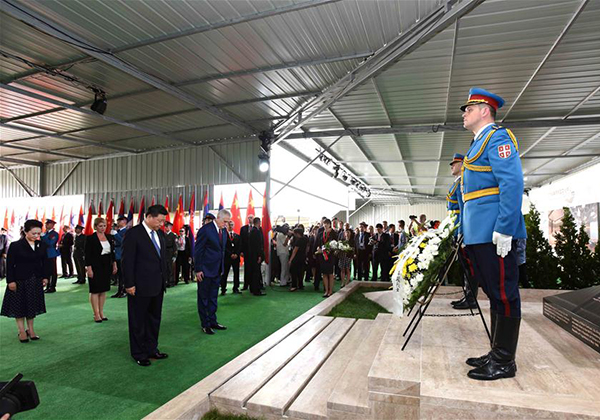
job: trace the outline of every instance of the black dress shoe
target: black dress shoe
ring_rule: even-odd
[[[37,336],[32,336],[30,335],[28,330],[26,330],[26,334],[32,341],[36,341],[40,339],[40,337],[36,335]]]
[[[466,360],[466,364],[473,367],[477,368],[483,366],[489,362],[491,355],[490,357],[490,352],[480,357],[475,357],[469,358]]]
[[[109,319],[105,317],[104,318],[103,316],[102,321],[108,321]]]
[[[239,290],[235,290],[234,289],[233,294],[241,294],[243,293]]]
[[[212,325],[211,328],[215,330],[227,330],[227,327],[226,327],[222,325],[217,323],[217,324]]]
[[[223,291],[219,294],[222,296],[226,295],[226,291]]]
[[[260,293],[253,293],[254,296],[266,296],[266,293],[262,292],[258,292]]]
[[[461,310],[470,309],[476,309],[477,307],[476,303],[473,301],[470,302],[466,300],[464,300],[455,305],[453,305],[453,309]]]
[[[115,293],[116,294],[109,296],[112,298],[119,298],[121,294],[119,292]]]
[[[214,335],[215,333],[213,329],[209,327],[205,327],[207,328],[202,328],[203,332],[209,335]]]
[[[20,334],[18,334],[19,341],[22,343],[27,343],[29,342],[29,338],[24,339],[20,339]]]
[[[72,283],[73,284],[83,284],[78,280]]]
[[[451,305],[454,306],[458,304],[463,302],[465,299],[464,295],[460,300],[456,300],[451,302]]]
[[[168,358],[168,354],[162,353],[158,351],[156,353],[148,357],[151,359],[158,359],[156,360],[164,359]]]
[[[136,360],[136,363],[140,366],[146,367],[151,365],[151,364],[150,360],[146,359],[142,359],[140,360]]]
[[[55,293],[56,291],[56,289],[47,289],[43,292],[46,293]]]

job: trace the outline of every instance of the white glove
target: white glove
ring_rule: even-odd
[[[506,255],[510,252],[512,244],[512,236],[507,235],[494,231],[493,234],[492,241],[497,247],[497,254],[502,258],[506,257]]]

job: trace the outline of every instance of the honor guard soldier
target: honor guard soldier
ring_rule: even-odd
[[[45,293],[52,293],[56,292],[57,278],[58,278],[57,269],[57,259],[60,254],[58,247],[59,235],[54,229],[56,222],[48,218],[45,223],[46,229],[45,234],[41,237],[41,241],[47,245],[47,256],[50,261],[50,265],[52,269],[52,274],[49,280]]]
[[[457,215],[458,228],[455,232],[456,236],[462,235],[461,208],[463,203],[460,185],[461,179],[461,173],[464,157],[463,155],[456,153],[450,163],[451,171],[452,175],[456,177],[455,180],[451,186],[446,198],[448,211]],[[478,282],[475,276],[472,265],[466,254],[465,250],[461,247],[458,255],[461,261],[461,265],[470,272],[465,273],[463,279],[469,280],[465,282],[465,289],[466,293],[461,300],[451,302],[452,307],[459,310],[477,308],[476,301],[478,290]]]
[[[492,350],[484,356],[468,359],[466,363],[475,368],[467,373],[470,378],[480,380],[491,380],[514,377],[517,371],[515,360],[521,316],[521,305],[518,287],[518,271],[516,249],[516,240],[527,236],[521,208],[524,185],[518,142],[510,130],[495,124],[496,111],[503,106],[504,100],[499,96],[479,88],[471,88],[467,102],[461,106],[464,127],[474,133],[475,137],[463,162],[461,181],[463,201],[462,230],[468,254],[474,266],[475,273],[490,301],[492,322]]]

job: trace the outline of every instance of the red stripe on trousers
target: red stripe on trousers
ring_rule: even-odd
[[[510,306],[506,296],[505,285],[505,274],[504,259],[500,257],[499,256],[500,278],[500,291],[501,299],[504,305],[505,309],[505,315],[506,317],[510,317]]]
[[[468,264],[471,275],[473,277],[475,276],[474,269],[470,260],[464,248],[461,248],[462,253]]]

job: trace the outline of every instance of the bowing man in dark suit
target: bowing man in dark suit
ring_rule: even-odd
[[[225,252],[225,260],[224,271],[221,280],[221,294],[225,295],[227,287],[227,280],[230,268],[233,268],[234,279],[233,292],[235,294],[241,294],[239,287],[240,256],[241,250],[241,237],[235,233],[234,228],[235,224],[232,220],[226,226],[228,235]]]
[[[150,366],[150,359],[165,359],[168,354],[161,353],[158,348],[158,339],[161,320],[162,305],[168,274],[168,262],[166,256],[166,247],[164,233],[160,229],[164,224],[168,212],[163,205],[153,205],[148,208],[143,222],[128,230],[123,242],[122,259],[123,275],[126,293],[128,294],[128,309],[130,348],[132,356],[140,366]]]
[[[214,334],[214,329],[225,331],[226,327],[218,323],[216,317],[218,294],[221,278],[224,271],[225,253],[227,238],[227,233],[223,226],[230,221],[231,214],[228,210],[222,209],[215,220],[206,224],[199,230],[194,249],[194,260],[196,276],[198,284],[198,294],[197,305],[203,331],[210,335]]]

